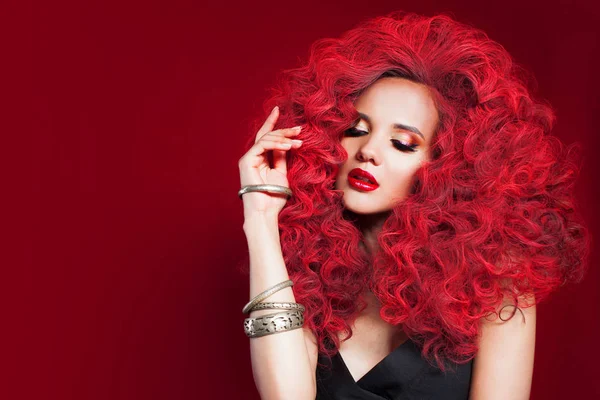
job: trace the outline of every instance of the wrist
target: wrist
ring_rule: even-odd
[[[246,230],[251,228],[257,225],[265,225],[276,226],[278,229],[278,214],[273,212],[263,211],[253,211],[251,212],[244,213],[244,218],[243,229]]]

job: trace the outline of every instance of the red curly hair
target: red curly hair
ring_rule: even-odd
[[[279,215],[280,238],[296,301],[306,306],[305,325],[314,332],[319,343],[319,352],[329,357],[338,352],[340,331],[352,336],[351,324],[365,306],[364,293],[368,289],[381,301],[380,317],[394,326],[401,324],[408,337],[421,347],[424,358],[445,371],[445,359],[459,364],[471,360],[477,351],[478,320],[494,313],[509,299],[517,308],[523,295],[533,296],[533,304],[542,302],[549,293],[568,282],[579,282],[588,266],[590,235],[574,205],[573,185],[580,169],[577,144],[566,147],[550,133],[555,118],[550,106],[532,98],[526,86],[525,71],[517,66],[501,45],[489,39],[485,33],[443,15],[429,17],[398,11],[365,21],[339,38],[319,39],[312,45],[308,62],[298,68],[283,71],[264,106],[266,113],[275,105],[281,107],[276,129],[302,124],[303,147],[287,152],[288,179],[294,194]],[[410,195],[394,206],[378,237],[380,252],[370,256],[360,245],[364,239],[360,230],[348,219],[341,201],[343,191],[333,189],[338,169],[349,156],[339,142],[345,131],[360,119],[352,103],[370,84],[385,76],[400,77],[429,86],[434,94],[440,120],[431,144],[431,159],[416,172]],[[255,133],[263,122],[262,117],[254,122]],[[254,132],[248,139],[247,148],[254,144]]]

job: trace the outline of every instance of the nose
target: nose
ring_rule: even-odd
[[[375,135],[367,135],[368,139],[362,143],[362,144],[358,149],[356,156],[357,160],[361,162],[367,162],[372,161],[376,165],[380,165],[380,156],[378,146],[380,146],[374,136]]]

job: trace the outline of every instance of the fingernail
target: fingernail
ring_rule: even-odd
[[[303,141],[301,140],[292,140],[292,143],[297,144],[302,144]]]
[[[272,109],[271,113],[274,113],[277,109],[278,111],[278,106],[276,106]]]
[[[298,131],[299,131],[303,128],[300,126],[296,126],[290,129],[292,129]]]

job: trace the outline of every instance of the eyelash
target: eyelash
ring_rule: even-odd
[[[397,140],[393,139],[391,140],[394,146],[395,147],[399,150],[403,152],[415,152],[418,145],[416,144],[407,145]],[[345,131],[345,134],[350,133],[352,137],[354,137],[358,136],[357,133],[368,133],[355,128],[350,128]]]

